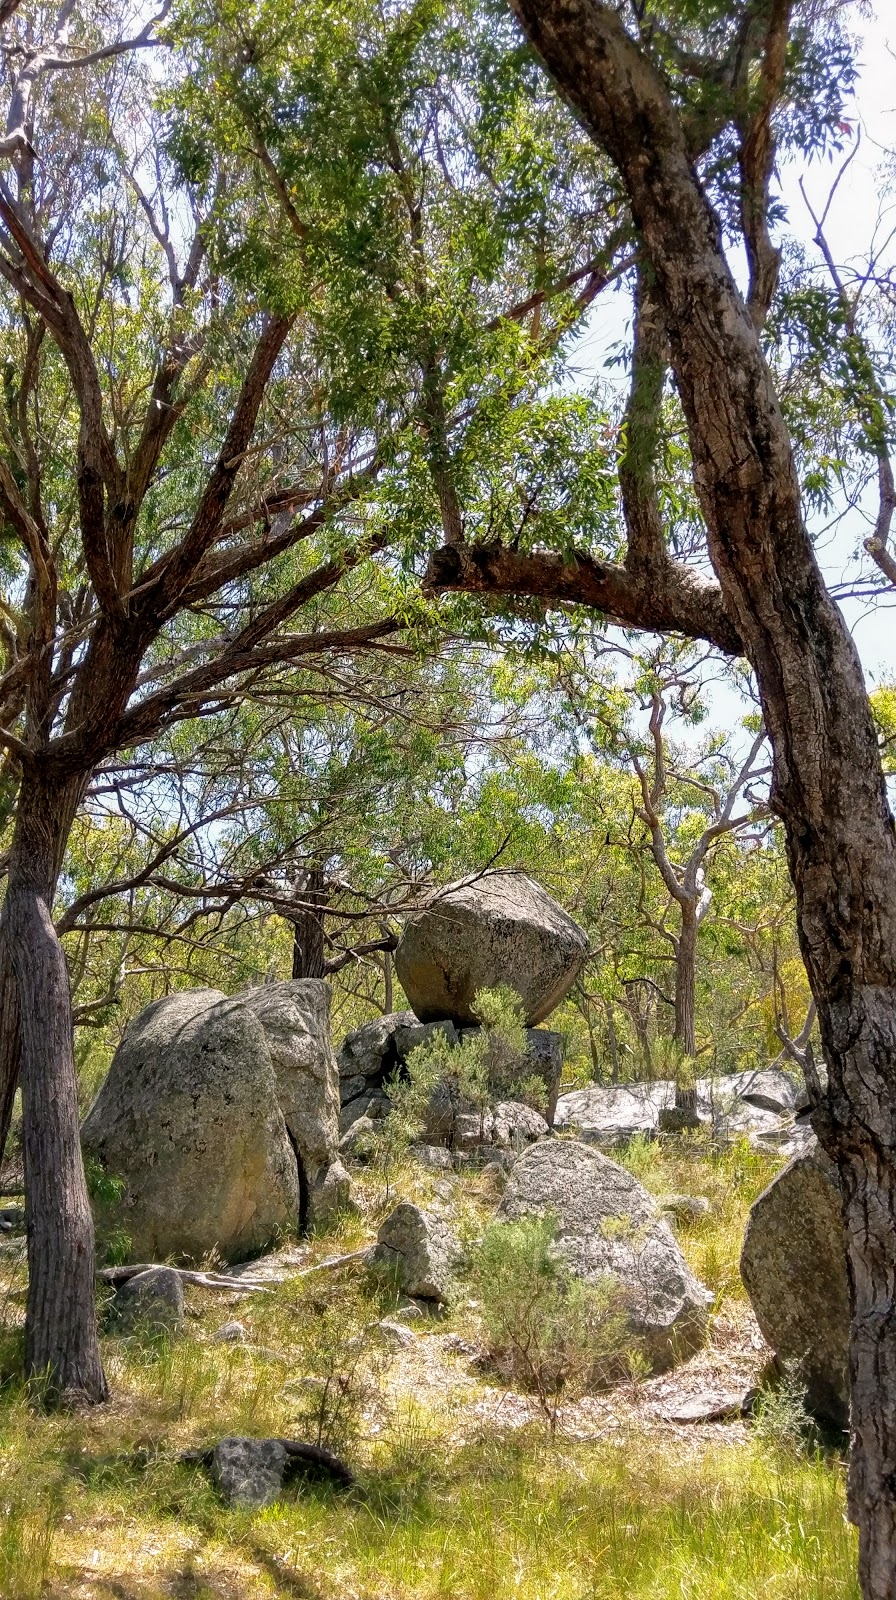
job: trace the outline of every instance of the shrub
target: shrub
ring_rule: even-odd
[[[633,1346],[623,1291],[610,1274],[598,1284],[586,1284],[571,1274],[555,1249],[556,1221],[550,1216],[489,1225],[474,1256],[473,1279],[494,1366],[506,1377],[534,1391],[552,1429],[556,1427],[560,1398],[605,1385],[630,1371]]]
[[[390,1110],[372,1138],[373,1152],[385,1171],[388,1186],[389,1174],[424,1128],[434,1094],[438,1094],[439,1114],[447,1129],[445,1141],[451,1147],[456,1117],[471,1110],[479,1114],[482,1125],[490,1103],[513,1098],[544,1112],[547,1093],[542,1079],[531,1072],[527,1051],[522,1004],[519,995],[506,985],[477,992],[473,1008],[482,1030],[452,1045],[444,1032],[436,1029],[430,1038],[410,1053],[403,1073],[389,1084]]]

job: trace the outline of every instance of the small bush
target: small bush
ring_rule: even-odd
[[[773,1384],[759,1392],[753,1407],[753,1424],[755,1434],[771,1452],[784,1457],[796,1457],[806,1453],[815,1432],[814,1423],[806,1408],[804,1383],[799,1362],[791,1360],[784,1362],[781,1374]]]
[[[300,1437],[341,1454],[356,1445],[367,1424],[385,1413],[384,1380],[393,1359],[375,1322],[370,1322],[371,1307],[348,1286],[331,1290],[323,1299],[310,1300],[300,1308],[303,1316],[302,1357],[307,1376],[289,1383],[292,1414]]]
[[[556,1219],[531,1217],[508,1223],[493,1223],[486,1231],[474,1258],[473,1279],[494,1364],[503,1375],[534,1391],[553,1431],[556,1426],[560,1397],[580,1394],[624,1376],[630,1369],[633,1348],[624,1294],[610,1274],[600,1284],[586,1284],[571,1274],[555,1251]]]

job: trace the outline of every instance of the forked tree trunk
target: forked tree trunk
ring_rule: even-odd
[[[94,1231],[81,1153],[70,988],[65,958],[52,921],[53,895],[72,819],[83,789],[79,781],[51,789],[32,778],[23,782],[10,861],[8,887],[2,921],[3,938],[14,975],[19,1025],[29,1280],[26,1319],[26,1371],[49,1398],[84,1398],[94,1403],[106,1397],[107,1389],[100,1359],[96,1320]]]

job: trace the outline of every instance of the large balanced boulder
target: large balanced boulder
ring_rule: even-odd
[[[214,1253],[231,1262],[259,1252],[283,1233],[313,1219],[315,1195],[322,1194],[338,1150],[337,1079],[327,1028],[328,994],[321,980],[307,980],[229,998],[214,990],[181,992],[154,1002],[130,1024],[81,1131],[85,1154],[123,1187],[120,1196],[112,1199],[113,1184],[104,1184],[97,1204],[101,1226],[114,1227],[128,1235],[132,1259],[200,1259]]]
[[[779,1363],[797,1362],[811,1410],[843,1427],[848,1421],[848,1343],[850,1316],[845,1237],[839,1182],[835,1166],[817,1145],[791,1161],[752,1205],[741,1257],[741,1274],[761,1330]]]
[[[491,871],[448,887],[407,926],[395,952],[396,971],[413,1010],[423,1023],[447,1018],[458,1024],[474,1023],[473,1002],[478,990],[507,984],[520,994],[528,1026],[546,1018],[565,997],[579,973],[588,951],[588,939],[583,931],[539,884],[520,872]]]
[[[624,1292],[633,1337],[659,1372],[690,1355],[703,1342],[711,1296],[692,1273],[671,1230],[650,1195],[630,1173],[585,1143],[565,1139],[547,1141],[534,1145],[515,1161],[498,1213],[505,1220],[551,1215],[557,1226],[555,1248],[573,1274],[592,1284],[613,1277]]]

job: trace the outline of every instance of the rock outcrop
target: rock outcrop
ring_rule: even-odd
[[[511,1221],[529,1215],[553,1215],[557,1225],[556,1249],[572,1272],[587,1282],[597,1282],[611,1275],[624,1290],[633,1336],[659,1372],[686,1358],[703,1342],[711,1296],[692,1273],[670,1228],[644,1187],[628,1172],[585,1143],[566,1139],[545,1141],[530,1148],[515,1162],[497,1215]]]
[[[98,1202],[100,1226],[115,1226],[129,1235],[132,1257],[199,1260],[213,1252],[231,1262],[259,1252],[283,1232],[315,1220],[315,1205],[332,1210],[335,1196],[345,1197],[348,1177],[341,1168],[330,1182],[338,1144],[338,1082],[328,1030],[329,995],[320,979],[273,985],[229,999],[216,990],[184,991],[154,1002],[130,1024],[81,1132],[85,1153],[124,1185],[120,1199]]]
[[[804,1130],[797,1118],[807,1105],[805,1091],[787,1074],[778,1070],[767,1069],[698,1080],[697,1121],[722,1139],[746,1135],[755,1143],[794,1154],[811,1136],[811,1130]],[[583,1140],[609,1149],[638,1133],[658,1132],[663,1114],[675,1106],[675,1084],[671,1079],[621,1085],[595,1085],[560,1096],[555,1116],[556,1128],[576,1130]]]
[[[460,1255],[460,1244],[449,1225],[439,1216],[408,1202],[400,1202],[379,1228],[378,1241],[373,1254],[373,1263],[394,1272],[400,1288],[412,1298],[443,1302],[451,1298],[455,1271]]]
[[[415,1015],[424,1023],[448,1018],[457,1025],[474,1024],[473,1001],[478,990],[507,984],[521,996],[526,1022],[531,1026],[546,1018],[565,997],[579,973],[589,949],[586,934],[540,886],[521,872],[492,871],[445,888],[429,907],[408,924],[395,952],[395,968]]]
[[[340,1132],[345,1136],[362,1117],[374,1122],[387,1114],[389,1107],[388,1084],[392,1077],[401,1073],[412,1050],[439,1032],[444,1033],[451,1045],[456,1045],[479,1029],[458,1029],[449,1021],[420,1024],[411,1012],[403,1011],[378,1018],[348,1033],[337,1056],[341,1105]],[[541,1079],[545,1087],[546,1122],[551,1123],[557,1103],[562,1070],[562,1042],[559,1034],[549,1029],[526,1029],[527,1052],[524,1073]],[[450,1138],[454,1114],[439,1122],[438,1096],[434,1096],[431,1117],[423,1136],[429,1144]]]
[[[848,1340],[850,1319],[845,1230],[842,1218],[839,1182],[835,1166],[817,1145],[791,1161],[752,1205],[741,1257],[741,1274],[762,1333],[775,1353],[777,1363],[797,1362],[810,1407],[817,1414],[845,1427],[848,1420]]]

